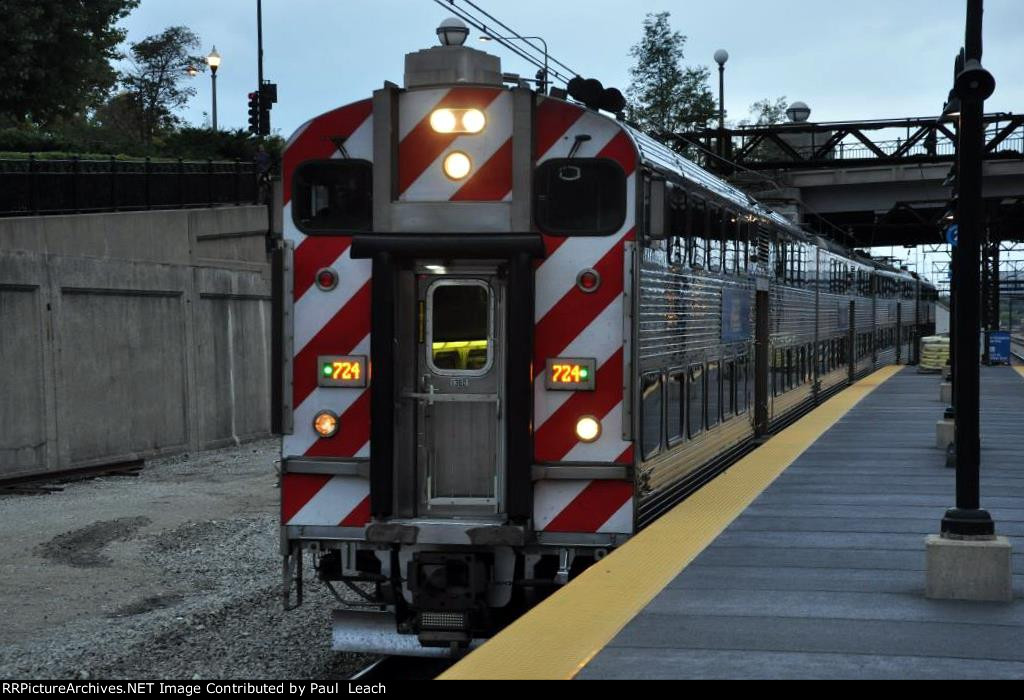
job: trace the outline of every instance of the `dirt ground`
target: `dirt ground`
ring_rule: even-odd
[[[226,449],[148,462],[138,477],[107,477],[61,485],[64,491],[41,495],[0,496],[0,609],[5,617],[0,628],[0,677],[7,679],[36,678],[344,678],[369,659],[330,651],[330,612],[336,605],[323,588],[310,580],[303,608],[285,614],[281,608],[276,476],[277,440],[269,440]]]

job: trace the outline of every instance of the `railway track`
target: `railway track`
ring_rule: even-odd
[[[352,676],[348,679],[365,683],[432,680],[453,664],[455,660],[447,659],[392,656],[379,658]]]

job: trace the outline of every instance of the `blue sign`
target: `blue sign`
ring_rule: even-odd
[[[752,336],[751,301],[751,291],[744,289],[724,288],[722,295],[722,321],[721,340],[725,343],[735,343],[749,341]]]
[[[949,226],[946,231],[946,235],[947,243],[952,246],[957,246],[958,242],[958,224],[953,223]]]
[[[1001,331],[993,331],[988,333],[989,361],[990,364],[1010,364],[1010,342],[1011,338],[1010,333]]]

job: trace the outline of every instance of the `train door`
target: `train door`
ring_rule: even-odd
[[[492,515],[502,511],[504,444],[504,310],[505,286],[497,267],[460,267],[430,265],[418,270],[416,288],[419,313],[419,340],[416,353],[416,390],[410,397],[416,401],[416,467],[419,490],[418,512],[422,516]]]

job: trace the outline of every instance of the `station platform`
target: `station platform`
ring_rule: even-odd
[[[889,366],[858,382],[755,450],[710,484],[443,674],[441,678],[681,679],[686,678],[1024,678],[1024,460],[1021,456],[1020,417],[1024,404],[1024,368],[982,367],[982,504],[996,519],[997,532],[1012,542],[1015,601],[1006,605],[925,599],[925,536],[937,533],[944,511],[954,503],[954,472],[945,467],[946,455],[935,447],[935,426],[942,413],[937,376]]]

